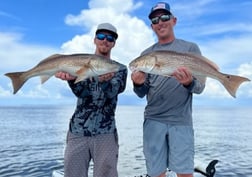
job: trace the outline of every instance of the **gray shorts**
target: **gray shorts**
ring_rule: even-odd
[[[104,134],[98,135],[91,137],[78,136],[68,132],[67,139],[67,143],[65,151],[64,162],[64,177],[88,177],[88,171],[90,164],[91,158],[93,161],[93,177],[118,177],[117,167],[118,157],[118,151],[119,149],[117,133],[113,134]]]
[[[146,119],[144,123],[143,130],[143,143],[144,153],[146,160],[147,173],[151,176],[157,176],[164,172],[168,169],[173,171],[179,174],[192,174],[194,169],[194,132],[192,126],[170,125],[147,119]]]

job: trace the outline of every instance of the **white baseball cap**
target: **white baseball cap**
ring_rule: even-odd
[[[112,34],[115,38],[116,40],[118,37],[117,30],[112,24],[108,23],[102,23],[98,25],[96,32],[96,34],[102,31],[106,31]]]

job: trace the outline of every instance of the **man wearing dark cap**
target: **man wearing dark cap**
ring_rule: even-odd
[[[57,77],[67,81],[72,91],[78,99],[75,111],[71,118],[67,138],[64,160],[64,177],[88,177],[88,171],[91,159],[93,160],[93,177],[118,177],[117,167],[118,157],[118,148],[119,150],[117,131],[115,121],[115,112],[118,94],[122,93],[125,89],[126,85],[127,71],[127,67],[121,64],[121,68],[119,72],[102,75],[97,78],[88,79],[78,83],[74,83],[76,78],[64,72],[60,72],[55,75]],[[99,55],[111,60],[111,49],[115,46],[116,40],[118,37],[117,31],[115,27],[109,23],[103,23],[98,25],[95,35],[94,44],[96,45],[95,54]]]
[[[179,67],[174,72],[172,77],[167,77],[143,73],[138,71],[131,74],[131,78],[134,86],[134,92],[141,98],[146,96],[147,102],[144,113],[143,140],[143,145],[148,175],[152,177],[165,177],[167,169],[174,171],[178,177],[192,177],[194,168],[194,138],[192,116],[192,104],[193,94],[199,94],[204,90],[205,82],[201,83],[193,77],[191,71],[184,67]],[[178,52],[188,52],[201,55],[199,47],[194,43],[176,38],[173,29],[176,24],[177,19],[170,10],[170,5],[164,2],[159,2],[150,10],[149,18],[151,21],[151,26],[159,41],[142,52],[141,55],[160,50],[170,50]]]

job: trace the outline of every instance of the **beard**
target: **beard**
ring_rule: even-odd
[[[102,46],[98,48],[99,53],[103,55],[108,55],[110,52],[111,48],[110,48],[106,46]]]

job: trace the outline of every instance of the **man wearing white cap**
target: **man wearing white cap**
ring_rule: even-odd
[[[115,112],[118,94],[122,93],[125,89],[126,85],[127,71],[127,67],[121,64],[121,68],[119,72],[102,75],[97,78],[89,79],[83,81],[75,84],[74,82],[76,78],[67,73],[61,72],[57,73],[56,77],[67,80],[72,91],[78,99],[77,105],[74,113],[70,121],[69,130],[67,136],[67,140],[64,159],[64,177],[88,177],[88,170],[90,166],[90,161],[93,160],[93,177],[118,177],[117,167],[118,157],[118,150],[119,148],[117,131],[115,121]],[[103,23],[98,25],[95,35],[94,44],[96,45],[95,54],[102,56],[110,60],[111,58],[111,49],[115,46],[116,40],[118,37],[117,31],[115,27],[109,23]]]
[[[145,108],[144,116],[143,137],[143,145],[148,175],[152,177],[165,177],[167,169],[169,169],[177,173],[177,177],[192,177],[194,169],[194,137],[192,121],[192,99],[194,93],[199,94],[203,91],[205,84],[200,82],[193,77],[191,72],[185,67],[180,67],[173,73],[173,77],[167,77],[143,73],[144,72],[133,72],[131,76],[134,86],[134,92],[141,98],[146,96],[147,100],[147,104]],[[159,41],[142,52],[141,55],[160,50],[170,50],[178,52],[190,52],[196,54],[201,55],[199,47],[194,43],[175,38],[174,30],[173,29],[178,19],[171,13],[169,4],[162,2],[158,2],[151,10],[149,17],[151,21],[151,26]]]

